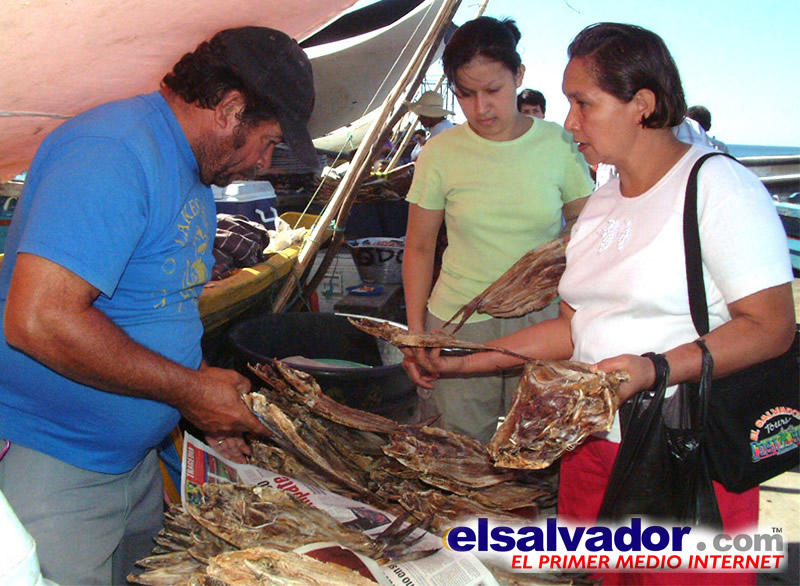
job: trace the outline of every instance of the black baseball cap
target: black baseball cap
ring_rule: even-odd
[[[315,94],[311,62],[296,41],[283,32],[265,27],[247,26],[223,30],[216,34],[213,40],[218,43],[225,58],[252,87],[275,105],[284,140],[295,155],[304,163],[314,169],[319,168],[319,161],[307,127],[314,106]]]

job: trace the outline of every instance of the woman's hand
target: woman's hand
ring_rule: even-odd
[[[466,357],[445,357],[441,355],[441,348],[428,349],[424,348],[403,348],[405,358],[403,362],[403,367],[414,383],[426,389],[433,389],[434,382],[443,374],[455,374],[465,372]]]
[[[402,365],[411,380],[418,386],[428,389],[434,389],[434,382],[439,378],[438,374],[428,372],[419,365],[414,358],[413,355],[406,355],[403,361]]]
[[[655,368],[651,359],[636,355],[625,354],[603,360],[589,367],[593,372],[602,371],[608,373],[616,371],[624,371],[630,375],[631,380],[621,384],[618,393],[620,404],[628,399],[638,392],[649,389],[654,386],[656,378]]]

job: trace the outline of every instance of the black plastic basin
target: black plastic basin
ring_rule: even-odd
[[[387,343],[357,329],[348,322],[346,317],[329,313],[298,312],[265,315],[243,321],[231,328],[228,339],[234,358],[235,369],[253,379],[254,375],[247,369],[247,364],[263,363],[272,358],[283,359],[288,357],[301,356],[314,360],[334,360],[369,365],[370,368],[299,365],[294,367],[312,375],[326,395],[346,405],[401,420],[408,419],[416,405],[416,388],[401,366],[403,356],[400,351]]]

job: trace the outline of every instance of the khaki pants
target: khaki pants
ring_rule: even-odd
[[[419,421],[425,421],[436,415],[441,415],[435,425],[473,437],[487,445],[496,430],[498,417],[504,416],[511,406],[514,394],[519,382],[520,368],[494,375],[483,375],[467,377],[443,378],[436,381],[434,391],[418,387],[419,403]],[[493,318],[479,322],[465,324],[456,334],[457,338],[467,341],[483,343],[508,335],[535,323],[557,317],[559,305],[554,303],[542,310],[517,318]],[[426,320],[426,330],[441,329],[445,322],[428,313]]]
[[[126,575],[134,570],[134,562],[148,555],[154,546],[153,538],[161,528],[163,516],[163,490],[157,457],[154,449],[129,472],[121,474],[104,474],[75,467],[34,450],[13,443],[0,464],[0,488],[24,527],[35,540],[43,576],[59,584],[127,584]]]

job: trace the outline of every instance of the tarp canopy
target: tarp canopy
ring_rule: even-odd
[[[390,25],[353,37],[305,49],[313,65],[317,99],[309,125],[310,136],[317,138],[348,125],[380,107],[402,75],[428,31],[432,26],[444,0],[426,0]],[[314,140],[317,147],[335,150],[339,148],[329,144],[329,140]]]
[[[302,40],[342,14],[355,0],[151,0],[3,0],[0,10],[0,179],[6,179],[26,169],[42,139],[65,119],[104,102],[158,89],[160,80],[181,56],[221,29],[246,25],[270,26]]]

